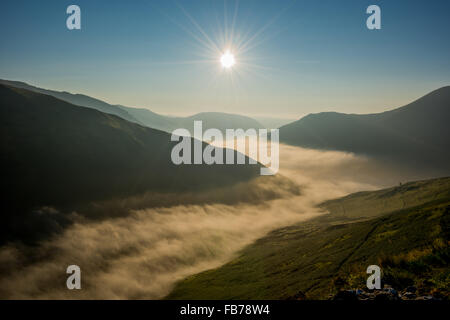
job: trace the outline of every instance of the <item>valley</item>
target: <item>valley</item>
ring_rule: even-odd
[[[448,243],[450,239],[450,178],[408,183],[402,186],[378,191],[358,193],[321,204],[329,213],[309,221],[273,231],[241,251],[237,258],[219,268],[188,277],[176,286],[166,299],[328,299],[342,289],[364,288],[367,276],[366,269],[370,264],[380,265],[384,273],[382,281],[400,289],[415,285],[424,294],[433,294],[448,298],[450,276],[447,268],[449,261]],[[395,203],[402,198],[406,201],[400,206]],[[368,216],[367,209],[371,210]]]

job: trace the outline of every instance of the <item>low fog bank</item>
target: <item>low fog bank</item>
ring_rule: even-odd
[[[145,206],[153,202],[149,200],[150,195],[145,195],[122,202],[123,210],[133,202],[135,210],[131,210],[128,215],[94,221],[75,219],[75,223],[60,234],[35,246],[12,244],[0,248],[0,298],[112,299],[158,299],[168,294],[176,282],[190,275],[222,265],[237,255],[241,249],[272,230],[306,220],[325,213],[316,207],[320,202],[358,191],[375,189],[416,178],[410,173],[358,156],[340,152],[307,150],[302,148],[280,145],[280,175],[290,179],[290,184],[283,178],[262,177],[218,197],[228,197],[230,201],[208,201],[214,195],[206,193],[198,197],[190,204],[168,206],[164,201],[159,208]],[[82,289],[70,291],[66,287],[66,267],[72,263],[81,267]],[[119,202],[98,204],[104,212],[114,211]],[[242,201],[231,201],[234,196]]]
[[[318,183],[324,183],[336,185],[335,191],[341,196],[339,189],[345,193],[360,191],[361,187],[370,190],[377,188],[391,187],[405,182],[442,177],[445,173],[437,171],[432,168],[417,168],[410,166],[406,163],[396,163],[338,151],[325,151],[309,149],[280,144],[280,174],[284,175],[299,184],[313,180]],[[347,188],[341,189],[342,186]]]

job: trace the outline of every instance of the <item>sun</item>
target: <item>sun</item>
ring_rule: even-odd
[[[235,56],[229,51],[231,50],[227,50],[221,57],[220,61],[223,68],[228,69],[232,68],[236,63]]]

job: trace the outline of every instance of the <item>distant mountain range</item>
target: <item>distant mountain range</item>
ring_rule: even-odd
[[[253,118],[263,125],[266,128],[271,129],[275,129],[287,124],[295,121],[297,119],[293,118],[291,119],[285,118],[267,117],[261,116],[255,116]]]
[[[102,112],[118,116],[128,121],[140,124],[152,128],[168,132],[172,131],[179,128],[186,128],[192,132],[194,120],[203,121],[203,129],[216,128],[223,131],[226,129],[236,129],[240,128],[245,129],[253,128],[257,129],[265,127],[261,123],[249,117],[233,114],[217,112],[210,112],[200,113],[187,117],[173,117],[161,115],[144,108],[135,108],[119,105],[112,105],[100,100],[85,95],[49,90],[33,86],[23,82],[4,80],[0,79],[0,83],[8,86],[25,89],[35,92],[49,95],[72,104],[89,108],[95,109]]]
[[[170,134],[127,121],[118,116],[71,104],[48,95],[29,90],[0,85],[0,161],[1,181],[3,193],[2,208],[1,238],[7,237],[12,232],[9,227],[16,226],[18,230],[29,230],[21,227],[23,223],[31,224],[32,230],[38,229],[36,220],[39,215],[35,210],[47,206],[70,209],[80,204],[111,199],[120,199],[150,191],[175,195],[180,192],[194,192],[198,190],[208,190],[215,187],[224,187],[249,180],[260,175],[260,165],[174,165],[171,160],[171,152],[175,142],[171,142]]]
[[[295,122],[280,127],[280,141],[288,144],[310,148],[318,149],[346,151],[370,156],[415,166],[429,166],[450,173],[450,87],[444,87],[430,93],[406,106],[382,113],[362,115],[327,112],[309,115]]]
[[[299,120],[286,124],[290,120],[258,118],[261,122],[249,117],[218,112],[206,112],[187,117],[174,117],[157,114],[147,109],[113,105],[85,95],[49,90],[35,87],[19,81],[0,80],[1,84],[50,95],[67,102],[117,116],[125,120],[170,133],[177,128],[186,128],[192,132],[194,120],[203,121],[203,129],[216,128],[221,130],[242,128],[243,129],[253,128],[257,129],[265,127],[273,128],[283,124],[280,128],[280,142],[308,148],[351,152],[377,158],[386,161],[404,164],[414,168],[432,167],[438,174],[450,174],[450,127],[447,122],[450,117],[450,87],[443,87],[403,107],[382,113],[365,115],[328,112],[307,115]]]
[[[11,230],[3,229],[11,225],[21,230],[24,222],[28,223],[32,230],[36,229],[36,208],[50,206],[69,209],[84,203],[115,198],[124,198],[147,192],[161,192],[174,195],[184,191],[206,190],[249,181],[259,175],[260,166],[212,166],[202,165],[174,166],[170,160],[170,153],[175,142],[171,142],[169,132],[177,128],[186,128],[192,131],[193,120],[202,120],[204,128],[262,128],[261,124],[252,118],[224,113],[202,113],[189,117],[171,117],[159,115],[148,110],[108,104],[88,96],[48,90],[30,86],[24,83],[0,80],[0,163],[4,200],[2,204],[3,217],[10,219],[2,224],[0,242]],[[409,166],[434,168],[442,176],[450,174],[450,87],[444,87],[433,92],[404,107],[377,114],[359,115],[328,112],[310,115],[280,128],[280,142],[309,148],[346,151]]]

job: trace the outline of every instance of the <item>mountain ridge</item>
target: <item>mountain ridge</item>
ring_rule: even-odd
[[[415,166],[434,166],[442,171],[442,175],[450,174],[450,127],[447,120],[450,116],[450,85],[436,90],[402,107],[380,113],[370,114],[349,114],[333,112],[310,114],[294,122],[280,128],[280,142],[308,148],[351,152]]]
[[[164,131],[171,133],[174,129],[185,128],[192,131],[194,120],[201,120],[205,122],[204,129],[213,128],[217,128],[221,130],[228,129],[237,129],[241,127],[244,129],[253,128],[258,129],[263,127],[258,121],[250,117],[234,114],[219,112],[202,112],[186,117],[172,117],[159,114],[152,111],[146,108],[131,107],[120,105],[116,105],[110,104],[98,99],[82,94],[75,94],[65,91],[59,91],[44,89],[19,81],[4,80],[0,79],[0,84],[2,84],[50,95],[67,102],[84,107],[92,108],[108,114],[113,114],[122,118],[128,121],[137,123],[152,128]]]
[[[0,167],[4,200],[2,204],[2,238],[12,233],[4,229],[10,226],[20,226],[45,215],[36,213],[39,208],[46,207],[64,208],[64,211],[70,212],[93,201],[102,201],[110,199],[124,199],[147,192],[165,193],[174,197],[172,202],[177,203],[177,196],[182,192],[194,192],[198,190],[210,190],[214,188],[224,188],[249,181],[260,176],[260,165],[174,165],[171,160],[171,152],[175,144],[168,133],[127,121],[117,116],[105,113],[89,108],[77,106],[47,95],[19,88],[10,87],[0,84]]]

